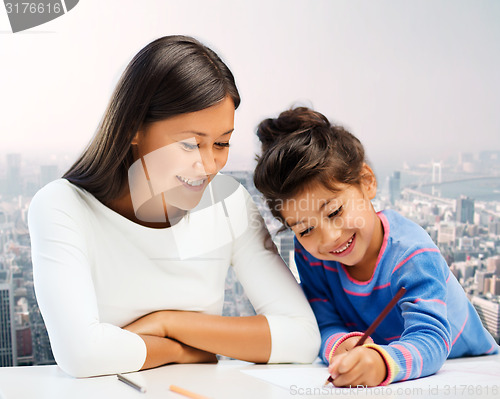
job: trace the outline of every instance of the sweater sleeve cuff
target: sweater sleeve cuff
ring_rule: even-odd
[[[385,363],[387,372],[387,378],[378,385],[385,386],[390,384],[395,378],[399,371],[399,367],[393,359],[386,350],[385,350],[380,346],[376,344],[370,344],[372,343],[363,345],[363,346],[369,348],[376,350],[381,356]]]
[[[328,359],[328,363],[331,363],[332,358],[337,348],[347,339],[354,336],[362,336],[365,334],[361,332],[350,332],[352,333],[347,333],[342,335],[336,334],[333,337],[330,341],[326,346],[325,349],[325,358]],[[338,335],[340,337],[339,338],[335,340],[335,339]]]

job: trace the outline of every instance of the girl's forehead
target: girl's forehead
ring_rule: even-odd
[[[280,209],[282,215],[286,217],[292,217],[306,213],[316,213],[325,211],[337,206],[344,201],[345,201],[347,192],[346,190],[338,191],[332,191],[325,188],[323,189],[304,190],[299,194],[291,198],[284,200],[281,204],[277,204],[283,209]]]
[[[315,184],[301,190],[297,195],[287,200],[287,205],[293,207],[297,208],[300,203],[309,205],[315,207],[324,207],[325,203],[339,200],[345,197],[350,191],[350,186],[346,184],[340,184],[335,186],[335,190],[320,184]]]

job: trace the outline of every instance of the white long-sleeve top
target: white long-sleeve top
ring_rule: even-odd
[[[37,193],[30,204],[28,219],[31,241],[35,291],[39,306],[46,325],[56,362],[68,374],[79,377],[118,373],[139,370],[146,359],[146,346],[140,336],[119,328],[146,314],[160,310],[184,310],[220,315],[223,307],[225,278],[230,264],[257,313],[266,316],[271,331],[272,347],[269,362],[312,362],[318,354],[320,337],[315,318],[301,289],[279,255],[263,244],[270,238],[259,212],[247,192],[241,185],[222,201],[214,201],[217,186],[213,180],[199,205],[171,228],[157,229],[145,227],[129,220],[107,207],[90,194],[63,179],[48,184]]]

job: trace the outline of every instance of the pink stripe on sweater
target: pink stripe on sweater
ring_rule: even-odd
[[[436,302],[442,304],[442,305],[447,306],[445,302],[439,299],[428,299],[418,298],[414,300],[414,303],[421,302],[419,301],[428,302]]]
[[[468,320],[468,319],[469,314],[467,310],[467,315],[463,324],[460,331],[459,332],[455,338],[452,343],[452,347],[453,346],[459,337],[462,333]]]
[[[419,376],[418,374],[417,378],[421,376],[423,367],[423,359],[418,349],[412,344],[408,342],[405,344],[412,346],[415,350],[420,360],[420,365]]]
[[[327,299],[319,298],[312,298],[308,300],[310,302],[308,303],[319,302],[328,302],[328,300]]]
[[[448,342],[443,338],[442,338],[447,350],[448,355],[450,352],[450,350]]]
[[[383,242],[376,261],[376,265],[375,269],[376,269],[384,253],[387,246],[390,230],[390,226],[388,221],[386,217],[382,212],[378,212],[377,215],[381,221],[384,232]]]
[[[397,270],[413,257],[421,253],[426,252],[439,252],[439,249],[435,248],[424,248],[417,250],[411,254],[405,259],[396,265],[392,272],[393,273]]]
[[[383,242],[377,258],[374,270],[372,275],[370,279],[366,281],[360,281],[355,279],[350,276],[343,264],[341,265],[347,277],[352,283],[360,285],[368,285],[372,281],[378,267],[380,261],[386,249],[389,236],[390,228],[388,221],[386,217],[382,212],[378,212],[377,215],[381,221],[383,227],[384,233]]]
[[[376,290],[385,288],[390,286],[391,284],[389,281],[388,283],[378,286],[376,286],[372,289]]]
[[[350,295],[359,296],[368,296],[372,293],[371,292],[365,293],[361,293],[348,290],[344,288],[344,292],[345,292]]]
[[[345,292],[351,295],[358,296],[367,296],[371,295],[371,292],[364,293],[352,291],[348,290],[344,288],[344,292]],[[390,282],[379,286],[374,287],[372,291],[375,290],[377,290],[385,288],[390,287],[391,283]]]
[[[338,333],[334,334],[327,339],[325,347],[325,358],[328,359],[332,349],[335,344],[338,340],[339,339],[347,333],[342,332],[340,333]]]
[[[411,353],[407,348],[402,345],[396,344],[390,346],[401,351],[405,360],[406,368],[406,373],[402,380],[400,381],[404,381],[407,380],[410,376],[412,368],[412,363],[413,359]]]
[[[304,260],[310,265],[308,266],[315,267],[322,266],[323,264],[321,261],[311,262],[306,256],[303,252],[303,251],[297,248],[295,248],[295,252],[301,255]]]

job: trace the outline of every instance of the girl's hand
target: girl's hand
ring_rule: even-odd
[[[341,343],[335,351],[334,355],[333,357],[337,356],[353,349],[357,343],[361,338],[361,336],[354,336],[347,339]],[[368,337],[365,343],[374,343],[374,342],[371,337]]]
[[[167,332],[168,319],[169,311],[158,311],[146,315],[123,327],[123,329],[127,330],[140,335],[149,335],[161,337],[165,337],[168,335]]]
[[[333,357],[328,369],[334,381],[333,384],[338,387],[347,386],[377,386],[385,380],[387,371],[385,362],[379,353],[373,349],[360,346],[352,349],[347,352],[337,354]]]

